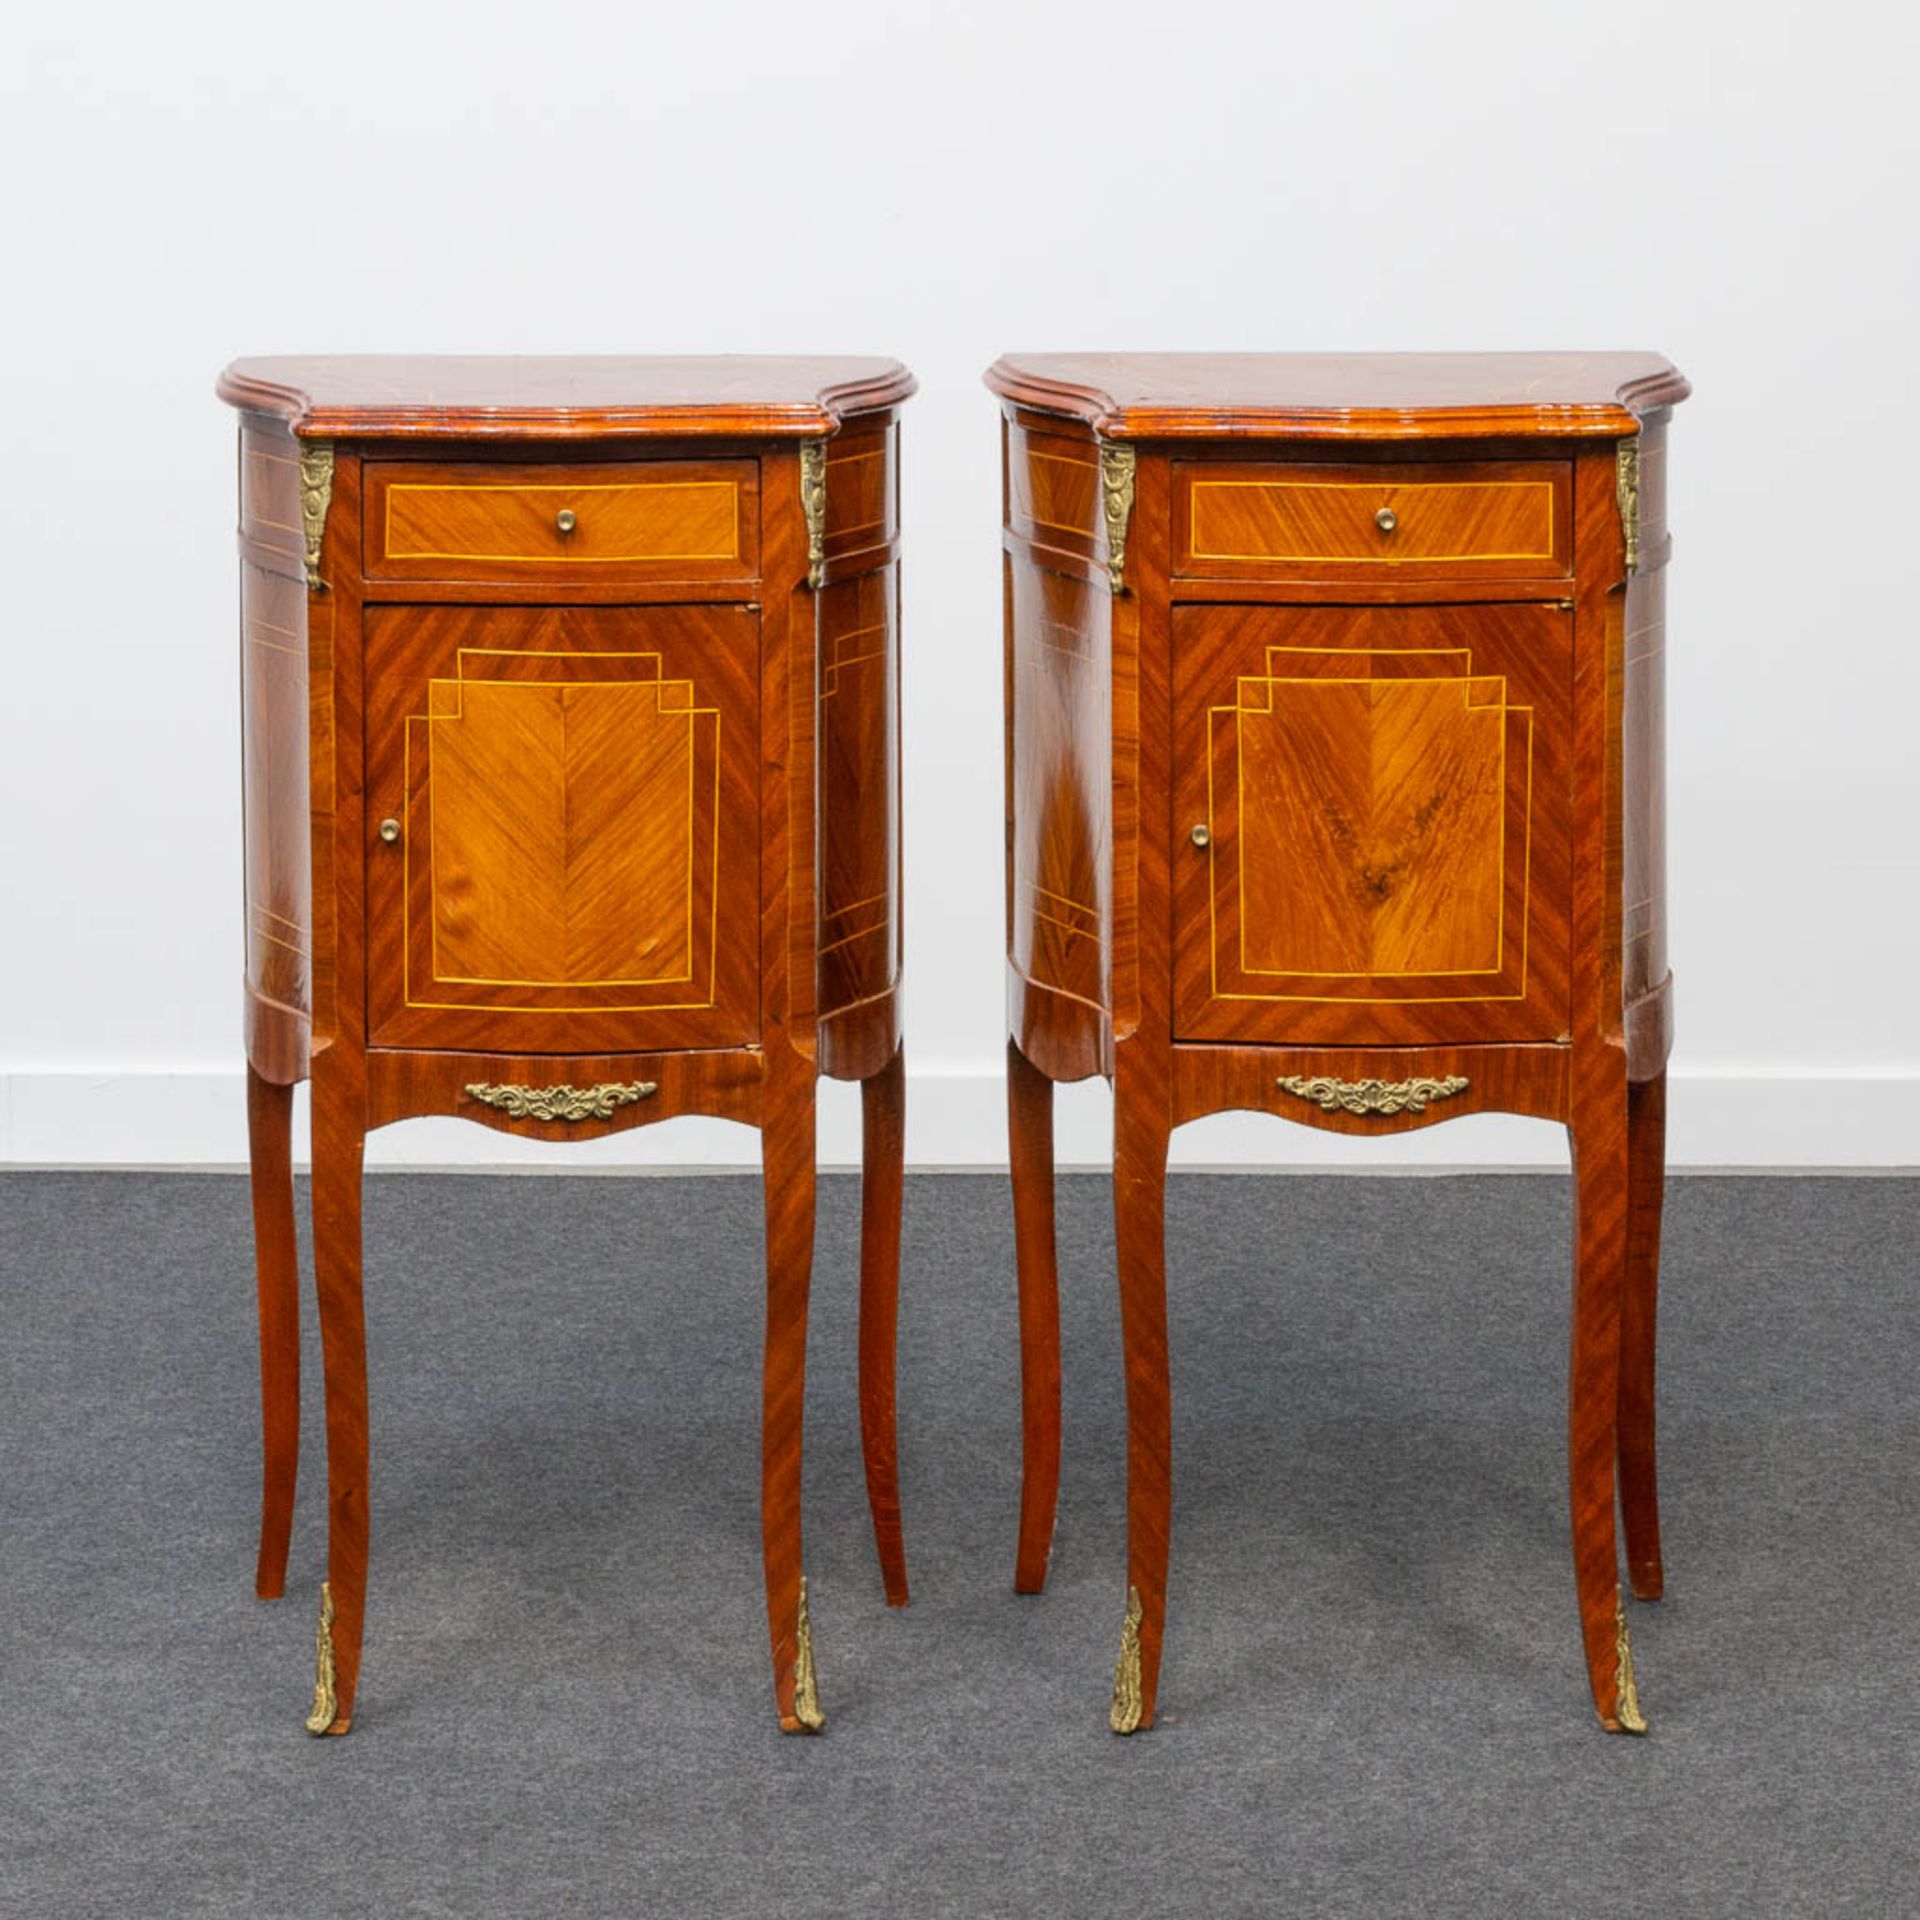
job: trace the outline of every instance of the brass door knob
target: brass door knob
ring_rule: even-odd
[[[389,845],[397,843],[401,836],[401,828],[398,819],[389,817],[380,822],[378,829],[380,839]]]
[[[1209,846],[1211,837],[1209,828],[1204,822],[1193,826],[1190,832],[1190,839],[1195,848],[1204,849]]]
[[[570,508],[563,508],[556,514],[556,525],[559,532],[563,535],[571,534],[579,524],[577,514]]]
[[[1384,533],[1392,533],[1397,525],[1397,517],[1392,507],[1382,506],[1374,516],[1377,527]]]

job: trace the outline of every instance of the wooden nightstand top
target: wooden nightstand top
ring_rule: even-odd
[[[882,358],[753,356],[401,357],[355,355],[238,359],[216,384],[219,397],[237,407],[281,417],[302,437],[403,440],[426,437],[565,439],[644,436],[815,437],[834,433],[847,416],[897,404],[915,392],[914,377],[897,361]]]
[[[984,376],[992,392],[1019,405],[1080,419],[1104,436],[1116,439],[1246,436],[1342,439],[1416,439],[1478,435],[1613,438],[1638,432],[1641,417],[1686,398],[1690,388],[1678,369],[1657,353],[1539,353],[1339,354],[1008,354]]]

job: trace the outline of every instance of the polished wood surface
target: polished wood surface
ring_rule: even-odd
[[[1572,613],[1550,605],[1496,604],[1414,607],[1177,607],[1173,618],[1175,1030],[1178,1039],[1356,1042],[1563,1038],[1567,1031],[1567,901]]]
[[[216,385],[219,397],[247,413],[277,417],[303,437],[445,441],[612,439],[661,436],[815,437],[833,434],[857,416],[881,414],[912,396],[916,382],[896,360],[842,356],[593,356],[549,357],[348,355],[245,358],[231,363]]]
[[[367,811],[374,823],[366,853],[371,1045],[515,1048],[557,1052],[747,1044],[755,1037],[759,725],[758,619],[742,606],[683,605],[663,608],[391,606],[368,608]]]
[[[572,577],[617,586],[680,579],[749,582],[757,575],[757,464],[750,460],[532,465],[503,476],[497,462],[452,467],[397,460],[369,464],[365,567],[369,580],[441,580],[553,581]]]
[[[1358,474],[1352,466],[1218,462],[1181,464],[1175,468],[1174,567],[1181,577],[1230,579],[1279,570],[1317,579],[1371,579],[1389,571],[1420,577],[1553,578],[1568,572],[1571,468],[1551,462],[1432,462],[1370,466]]]
[[[1498,436],[1613,439],[1636,433],[1643,419],[1688,397],[1688,383],[1668,361],[1652,353],[1538,353],[1326,354],[1106,353],[1005,355],[987,371],[987,386],[1007,403],[1076,420],[1106,439],[1222,439],[1246,434],[1276,441],[1437,439],[1461,441]]]
[[[1576,1217],[1569,1381],[1570,1509],[1584,1668],[1602,1725],[1638,1731],[1641,1721],[1622,1603],[1616,1501],[1635,1593],[1653,1598],[1663,1582],[1654,1473],[1653,1356],[1671,980],[1666,967],[1661,686],[1666,414],[1687,384],[1655,356],[1016,356],[987,376],[1004,403],[1010,1120],[1026,1442],[1015,1586],[1037,1592],[1045,1580],[1059,1478],[1059,1331],[1052,1201],[1051,1082],[1104,1072],[1115,1084],[1114,1200],[1129,1418],[1127,1620],[1111,1718],[1119,1732],[1153,1724],[1164,1638],[1171,1516],[1171,1393],[1166,1301],[1164,1180],[1171,1129],[1222,1110],[1259,1111],[1350,1135],[1396,1133],[1487,1110],[1554,1119],[1570,1130]]]
[[[250,1062],[247,1071],[251,1190],[256,1257],[263,1428],[263,1497],[255,1592],[263,1599],[279,1598],[284,1590],[295,1497],[299,1446],[299,1266],[292,1172],[292,1085],[263,1076]]]
[[[326,361],[238,362],[219,388],[241,411],[242,677],[247,900],[246,1003],[265,1445],[259,1592],[284,1582],[298,1431],[298,1323],[289,1126],[291,1084],[312,1073],[315,1261],[326,1378],[330,1683],[308,1725],[341,1734],[355,1714],[370,1563],[369,1423],[360,1190],[366,1132],[408,1117],[453,1114],[520,1137],[586,1139],[698,1112],[760,1127],[766,1176],[767,1301],[762,1429],[762,1526],[777,1713],[789,1731],[821,1724],[805,1610],[799,1501],[806,1323],[812,1264],[815,1096],[820,1073],[865,1083],[860,1366],[862,1442],[886,1598],[907,1599],[893,1405],[905,1088],[899,1029],[899,402],[913,385],[896,363],[867,361]],[[822,508],[812,514],[800,441],[824,442]]]

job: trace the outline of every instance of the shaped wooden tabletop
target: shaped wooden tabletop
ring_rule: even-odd
[[[1690,389],[1677,368],[1657,353],[1544,353],[1327,354],[1009,354],[996,361],[984,378],[995,394],[1028,408],[1078,418],[1104,437],[1120,439],[1250,436],[1340,439],[1418,439],[1468,435],[1617,437],[1637,433],[1641,417],[1685,399]]]
[[[882,358],[733,356],[402,357],[356,356],[245,358],[230,364],[216,385],[219,397],[238,408],[280,416],[302,437],[388,439],[440,437],[566,439],[660,435],[817,437],[834,433],[846,417],[902,402],[916,390],[913,376],[899,362]]]

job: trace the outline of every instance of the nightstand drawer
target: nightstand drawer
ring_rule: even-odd
[[[370,579],[560,580],[614,583],[678,580],[750,580],[756,575],[757,465],[751,461],[698,461],[562,467],[440,466],[393,462],[368,466],[365,569]]]
[[[1183,463],[1174,466],[1174,572],[1191,578],[1244,578],[1275,574],[1344,579],[1388,576],[1561,577],[1571,570],[1571,467],[1565,462],[1523,461],[1506,463],[1427,462],[1386,465]]]

